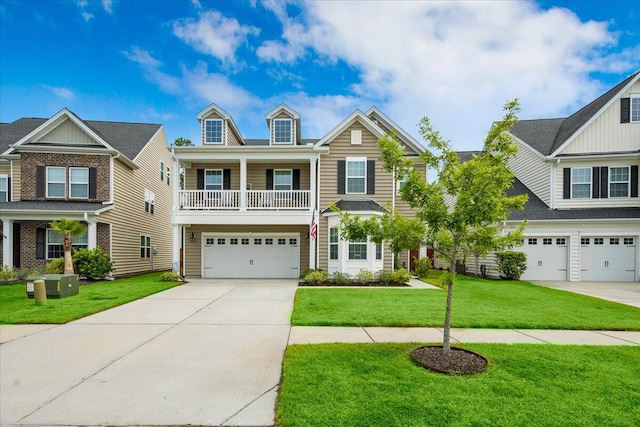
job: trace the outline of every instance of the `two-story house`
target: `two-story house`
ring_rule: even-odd
[[[321,139],[301,139],[301,116],[283,103],[265,115],[269,138],[247,139],[243,137],[232,117],[214,103],[197,114],[202,137],[200,146],[172,147],[173,170],[184,169],[184,189],[174,182],[173,237],[173,259],[175,271],[182,262],[185,276],[215,277],[297,278],[305,269],[318,267],[330,271],[344,271],[355,275],[360,269],[377,270],[391,267],[393,260],[390,252],[370,242],[345,242],[339,239],[337,227],[338,215],[329,208],[334,203],[341,209],[360,215],[381,215],[385,206],[394,204],[396,192],[392,174],[383,172],[376,145],[378,138],[394,128],[410,154],[421,152],[421,146],[374,107],[365,114],[357,110]],[[404,254],[404,261],[408,266],[409,254]]]
[[[617,281],[638,281],[640,265],[640,199],[638,195],[638,169],[640,162],[640,71],[626,79],[569,117],[563,118],[532,120],[521,120],[510,130],[520,150],[509,166],[517,178],[513,191],[517,193],[528,193],[529,199],[524,210],[512,213],[504,228],[504,232],[509,232],[522,220],[528,220],[523,245],[517,249],[527,253],[528,267],[522,278],[526,280]],[[474,270],[474,263],[468,259],[467,269]]]
[[[101,248],[112,256],[116,276],[171,268],[171,232],[172,180],[178,176],[172,169],[164,128],[159,124],[130,123],[84,120],[66,108],[49,118],[22,118],[11,123],[0,123],[0,220],[2,224],[2,244],[0,250],[3,265],[10,267],[44,267],[50,260],[63,256],[62,236],[50,228],[51,222],[63,218],[79,220],[87,226],[87,233],[71,238],[75,247]]]

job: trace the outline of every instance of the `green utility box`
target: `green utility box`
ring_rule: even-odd
[[[44,280],[46,290],[47,298],[62,298],[77,295],[79,291],[79,276],[76,274],[47,274],[45,275],[27,277],[27,296],[30,300],[34,298],[34,280]]]

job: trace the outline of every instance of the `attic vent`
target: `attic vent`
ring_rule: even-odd
[[[362,143],[362,131],[360,130],[352,130],[351,133],[351,144],[354,145],[361,145]]]

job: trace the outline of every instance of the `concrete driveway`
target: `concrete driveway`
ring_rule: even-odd
[[[198,280],[134,302],[63,325],[40,331],[0,345],[0,425],[211,425],[252,426],[274,424],[274,409],[282,362],[290,330],[289,320],[297,284],[297,280]]]
[[[558,281],[538,281],[534,283],[553,288],[564,290],[624,304],[636,307],[640,307],[640,283],[636,282],[580,282]]]

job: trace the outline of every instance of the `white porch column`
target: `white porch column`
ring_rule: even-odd
[[[13,220],[2,220],[3,226],[3,231],[2,229],[3,237],[2,241],[3,243],[3,265],[4,265],[12,269],[13,265]]]
[[[173,273],[179,274],[180,264],[180,258],[181,236],[181,225],[174,224],[172,228],[173,233],[172,242],[172,269]]]
[[[173,182],[172,183],[172,206],[176,206],[176,207],[180,206],[179,199],[180,182],[180,178],[181,174],[180,167],[178,160],[172,157]],[[186,170],[185,173],[186,175]]]
[[[309,268],[312,269],[316,268],[316,255],[317,239],[314,239],[311,235],[311,223],[309,226],[309,262]],[[316,219],[316,230],[317,232],[318,231],[318,227],[319,219]],[[317,235],[319,234],[316,232],[316,236]]]
[[[97,223],[94,221],[87,221],[88,248],[90,250],[95,249],[97,246]]]
[[[240,159],[240,211],[246,211],[247,207],[247,159]]]
[[[317,183],[316,185],[317,179],[317,159],[310,159],[310,196],[309,203],[310,203],[309,210],[313,213],[316,209],[316,189]]]
[[[376,271],[375,270],[374,265],[376,253],[376,244],[373,242],[369,241],[367,245],[367,252],[368,270],[372,272]]]

